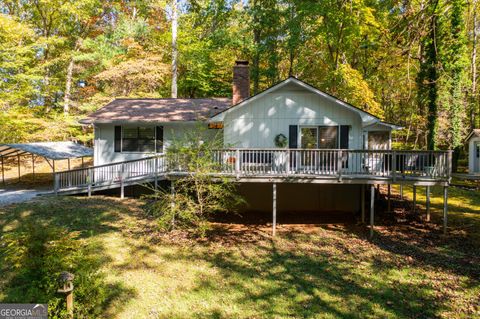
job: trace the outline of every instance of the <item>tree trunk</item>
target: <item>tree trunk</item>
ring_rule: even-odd
[[[73,73],[74,63],[74,59],[72,55],[67,70],[66,84],[65,89],[64,104],[63,108],[64,114],[68,114],[69,112],[71,100],[70,101],[71,95],[71,89]]]
[[[428,100],[427,129],[428,133],[427,148],[431,151],[436,149],[438,123],[437,108],[437,83],[438,77],[437,70],[438,58],[437,54],[436,33],[438,28],[437,11],[438,0],[432,5],[432,14],[430,24],[430,28],[425,49],[426,53],[427,75],[427,92]]]
[[[257,94],[259,91],[260,64],[260,52],[261,30],[260,25],[259,12],[260,8],[257,0],[253,0],[252,3],[253,13],[252,11],[253,21],[253,31],[254,51],[252,65],[252,72],[251,72],[253,84],[253,95]]]
[[[471,108],[471,129],[478,127],[480,127],[480,104],[476,99],[476,76],[477,71],[476,64],[476,56],[477,34],[477,12],[476,14],[477,6],[477,0],[473,0],[473,25],[472,44],[471,67],[472,76],[471,81],[471,101],[472,105]]]
[[[172,0],[172,74],[171,97],[173,98],[177,98],[177,60],[178,56],[177,41],[178,14],[177,0]]]

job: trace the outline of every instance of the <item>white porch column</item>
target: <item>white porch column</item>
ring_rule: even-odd
[[[276,234],[276,219],[277,201],[276,203],[277,197],[277,187],[276,183],[273,183],[273,192],[272,197],[273,201],[272,206],[272,213],[273,217],[272,226],[272,236],[275,236]]]
[[[417,186],[413,185],[413,213],[416,213],[416,187]]]
[[[372,184],[371,186],[371,191],[370,210],[370,236],[369,234],[370,239],[372,239],[374,234],[374,211],[375,193],[375,188]]]
[[[387,199],[388,207],[387,209],[389,213],[391,210],[391,186],[392,185],[388,184],[387,195]]]
[[[173,212],[174,211],[175,205],[175,187],[174,182],[175,181],[171,180],[170,191],[171,189],[171,205],[170,203]],[[172,229],[174,228],[175,224],[175,213],[173,213],[172,216]]]
[[[426,221],[429,222],[430,220],[430,186],[426,186]]]
[[[443,220],[443,231],[446,236],[447,231],[448,221],[448,186],[444,186],[444,197]]]
[[[364,223],[365,223],[365,186],[363,183],[361,186],[361,222]]]

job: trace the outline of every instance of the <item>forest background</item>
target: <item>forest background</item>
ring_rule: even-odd
[[[465,137],[472,128],[480,128],[480,107],[477,85],[477,40],[479,28],[477,0],[327,0],[323,1],[297,0],[167,0],[122,1],[118,0],[0,0],[0,143],[58,140],[73,140],[88,144],[92,142],[92,129],[78,124],[80,118],[118,97],[185,97],[189,98],[231,96],[232,67],[236,59],[250,60],[252,93],[256,93],[289,76],[295,76],[327,92],[404,128],[395,134],[396,146],[413,149],[455,149],[457,155],[461,154]]]

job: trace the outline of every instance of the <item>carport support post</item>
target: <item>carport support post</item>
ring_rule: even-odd
[[[413,213],[416,213],[416,185],[413,185]]]
[[[20,181],[21,175],[20,160],[20,155],[17,155],[18,165],[18,181]]]
[[[276,183],[273,183],[273,194],[272,199],[273,197],[272,210],[273,219],[272,224],[272,236],[275,236],[276,234],[276,222],[277,198],[277,187]]]
[[[374,234],[374,211],[375,193],[375,189],[374,185],[371,185],[371,190],[370,209],[370,232],[369,236],[371,240],[372,239]]]
[[[1,167],[2,177],[2,181],[3,185],[5,185],[5,181],[4,168],[4,157],[2,156],[0,157],[1,161]]]
[[[361,185],[361,222],[364,223],[365,223],[365,184]]]
[[[429,222],[430,220],[430,186],[426,186],[426,221]]]
[[[448,218],[448,186],[444,186],[444,197],[443,220],[443,232],[445,236],[447,232]]]
[[[32,154],[32,170],[33,182],[35,182],[35,161],[34,154]]]

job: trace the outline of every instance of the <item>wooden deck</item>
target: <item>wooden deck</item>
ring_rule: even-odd
[[[264,149],[225,149],[215,151],[212,156],[213,165],[212,174],[224,177],[230,177],[239,182],[300,183],[326,183],[373,184],[407,184],[423,186],[441,185],[448,186],[451,176],[451,151],[411,151],[377,150]],[[186,159],[179,155],[167,158],[165,154],[141,159],[54,173],[54,189],[56,193],[80,193],[95,190],[123,187],[123,186],[167,179],[183,178],[188,172],[182,166]]]

